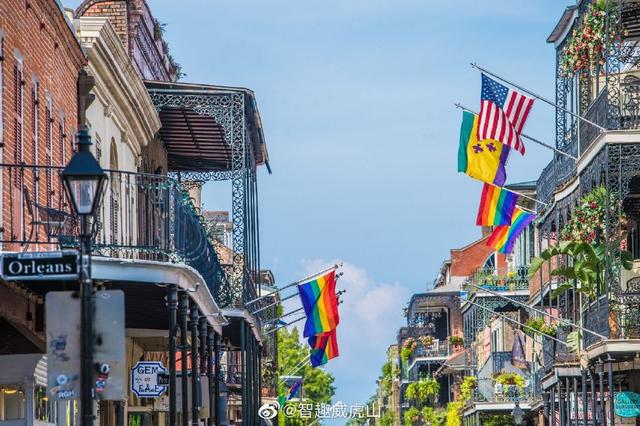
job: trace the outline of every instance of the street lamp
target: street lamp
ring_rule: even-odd
[[[89,218],[96,210],[101,198],[103,184],[107,177],[104,171],[90,151],[91,141],[87,129],[83,128],[77,133],[78,151],[73,156],[61,174],[62,178],[75,212],[80,218],[81,231],[79,248],[80,252],[80,285],[81,307],[81,389],[80,393],[81,409],[81,426],[92,426],[94,422],[93,415],[93,399],[94,377],[93,363],[94,347],[94,324],[93,285],[90,266],[91,244],[91,237]]]
[[[515,402],[515,406],[511,414],[512,414],[514,421],[515,425],[522,425],[523,423],[524,417],[524,413],[522,409],[520,408],[518,399],[516,399]]]

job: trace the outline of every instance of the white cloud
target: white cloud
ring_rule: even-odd
[[[398,329],[403,323],[402,310],[409,298],[409,290],[399,283],[376,283],[366,270],[350,263],[344,262],[339,272],[343,272],[337,283],[338,290],[347,290],[342,297],[343,303],[339,306],[340,322],[338,329],[338,338],[340,357],[330,361],[326,368],[336,377],[337,392],[334,401],[341,400],[348,404],[363,403],[375,391],[375,382],[386,359],[386,351],[389,345],[395,342]],[[319,259],[302,260],[304,274],[312,274],[340,261],[327,261]]]

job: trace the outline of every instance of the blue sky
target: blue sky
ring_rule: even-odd
[[[173,55],[187,74],[185,81],[249,87],[256,92],[274,174],[259,173],[262,267],[271,268],[282,285],[336,259],[345,261],[345,274],[339,286],[348,289],[342,309],[342,323],[339,330],[342,355],[326,368],[336,375],[337,393],[334,401],[363,402],[374,392],[375,382],[385,358],[385,352],[403,322],[402,309],[411,293],[423,291],[431,284],[449,249],[464,246],[480,235],[473,222],[481,184],[455,172],[460,113],[452,105],[458,101],[478,109],[481,75],[467,64],[473,60],[548,97],[554,98],[554,48],[545,41],[566,6],[574,2],[563,0],[466,0],[452,1],[406,0],[333,0],[311,1],[273,0],[192,0],[170,1],[148,0],[155,16],[167,25],[165,34]],[[535,179],[551,157],[550,151],[529,143],[526,156],[512,155],[508,169],[508,182]],[[524,131],[551,144],[554,139],[554,117],[552,108],[538,102]],[[204,199],[207,209],[225,209],[230,205],[230,194],[207,184]]]

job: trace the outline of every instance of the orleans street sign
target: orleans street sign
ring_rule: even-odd
[[[57,251],[53,252],[6,253],[1,256],[1,267],[0,272],[3,279],[8,281],[29,280],[56,280],[77,279],[79,271],[78,268],[78,253],[75,251]]]

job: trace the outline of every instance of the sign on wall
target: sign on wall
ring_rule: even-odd
[[[158,375],[164,376],[168,373],[166,369],[160,361],[138,361],[131,371],[131,391],[137,396],[141,398],[155,398],[160,396],[167,390],[168,386],[159,384],[164,382],[161,377],[159,382]]]
[[[1,262],[0,273],[3,279],[9,281],[32,280],[50,280],[54,279],[65,280],[78,279],[79,270],[78,267],[78,251],[68,250],[67,251],[45,252],[11,253],[6,253],[1,256],[0,264]]]
[[[634,392],[626,391],[621,392],[616,392],[614,399],[614,408],[615,414],[621,417],[636,417],[640,416],[640,394]]]

